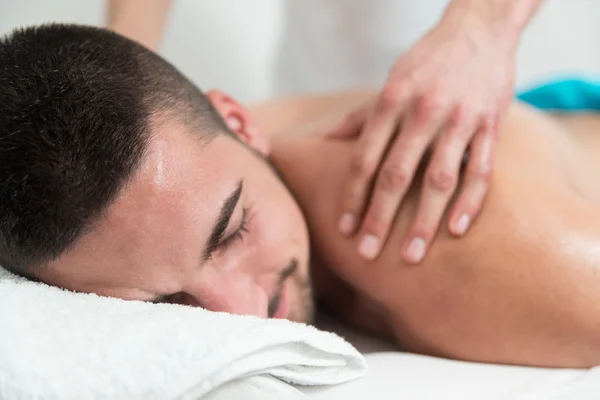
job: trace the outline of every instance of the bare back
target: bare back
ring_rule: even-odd
[[[492,187],[481,214],[465,238],[455,240],[442,228],[423,263],[414,267],[402,262],[399,245],[418,201],[419,187],[414,185],[396,220],[393,232],[383,253],[373,262],[364,261],[356,254],[357,240],[344,238],[336,231],[337,202],[341,181],[348,169],[355,142],[325,139],[320,133],[323,127],[339,118],[331,116],[349,110],[368,98],[368,94],[351,94],[328,100],[307,101],[307,121],[302,121],[303,104],[290,101],[287,106],[294,110],[293,119],[286,127],[285,112],[277,112],[279,120],[270,127],[277,131],[297,131],[274,140],[274,159],[303,206],[312,235],[316,265],[325,265],[351,287],[354,292],[373,314],[384,332],[389,329],[407,350],[468,360],[548,366],[586,366],[600,363],[600,163],[600,138],[593,132],[600,123],[596,117],[566,118],[563,122],[515,104],[504,122],[496,154]]]

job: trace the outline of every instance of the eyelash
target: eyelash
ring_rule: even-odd
[[[227,237],[228,238],[223,239],[220,246],[224,249],[226,249],[234,243],[239,240],[243,240],[244,234],[248,232],[248,224],[249,220],[248,215],[248,208],[243,208],[242,215],[242,221],[238,229],[232,234]]]
[[[237,230],[226,238],[221,241],[220,247],[225,250],[234,243],[239,240],[243,240],[244,234],[249,232],[248,228],[249,220],[249,212],[248,208],[243,208],[242,215],[242,221],[240,225]],[[177,300],[186,293],[179,292],[166,297],[161,303],[166,303],[183,304],[183,302]]]

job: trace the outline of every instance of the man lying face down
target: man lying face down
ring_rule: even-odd
[[[355,141],[326,138],[320,133],[359,104],[371,98],[372,93],[358,92],[276,101],[246,109],[225,94],[215,91],[203,94],[171,65],[150,51],[115,34],[97,28],[51,25],[15,31],[0,43],[0,264],[13,272],[63,288],[132,300],[178,303],[212,310],[310,322],[313,314],[313,291],[333,313],[354,326],[394,338],[409,351],[467,360],[547,366],[578,367],[600,364],[600,283],[598,250],[600,243],[600,136],[595,134],[600,122],[594,115],[558,120],[514,104],[503,124],[495,162],[493,184],[484,209],[466,237],[457,240],[441,230],[423,263],[416,265],[403,264],[399,243],[417,204],[418,185],[414,185],[397,217],[387,247],[376,260],[366,261],[355,253],[358,239],[337,234],[336,192],[349,165]]]
[[[1,265],[68,289],[130,299],[183,303],[234,313],[286,317],[300,322],[311,319],[312,300],[308,268],[308,238],[305,221],[296,202],[264,158],[268,151],[268,141],[259,132],[239,133],[230,132],[208,98],[166,62],[138,45],[103,30],[68,26],[51,26],[14,32],[0,47],[2,58],[2,236]]]

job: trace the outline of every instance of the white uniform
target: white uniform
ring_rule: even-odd
[[[287,0],[284,8],[283,35],[276,59],[275,74],[275,90],[277,94],[310,93],[371,85],[379,86],[383,83],[393,62],[439,20],[449,0]]]

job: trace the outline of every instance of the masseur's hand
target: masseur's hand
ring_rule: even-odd
[[[451,15],[448,10],[443,20],[395,63],[383,88],[373,103],[351,114],[330,136],[341,137],[360,134],[349,172],[342,191],[339,229],[343,234],[359,234],[359,253],[368,260],[376,258],[385,244],[396,215],[421,161],[426,159],[425,172],[418,207],[401,247],[405,260],[411,264],[421,261],[434,237],[451,199],[456,195],[449,217],[449,231],[455,235],[464,235],[479,212],[489,188],[492,169],[492,157],[497,135],[498,122],[513,95],[514,63],[518,35],[497,35],[476,16],[463,13]],[[456,194],[461,162],[468,149],[468,158],[464,178]],[[423,159],[427,150],[431,150],[430,157]]]

